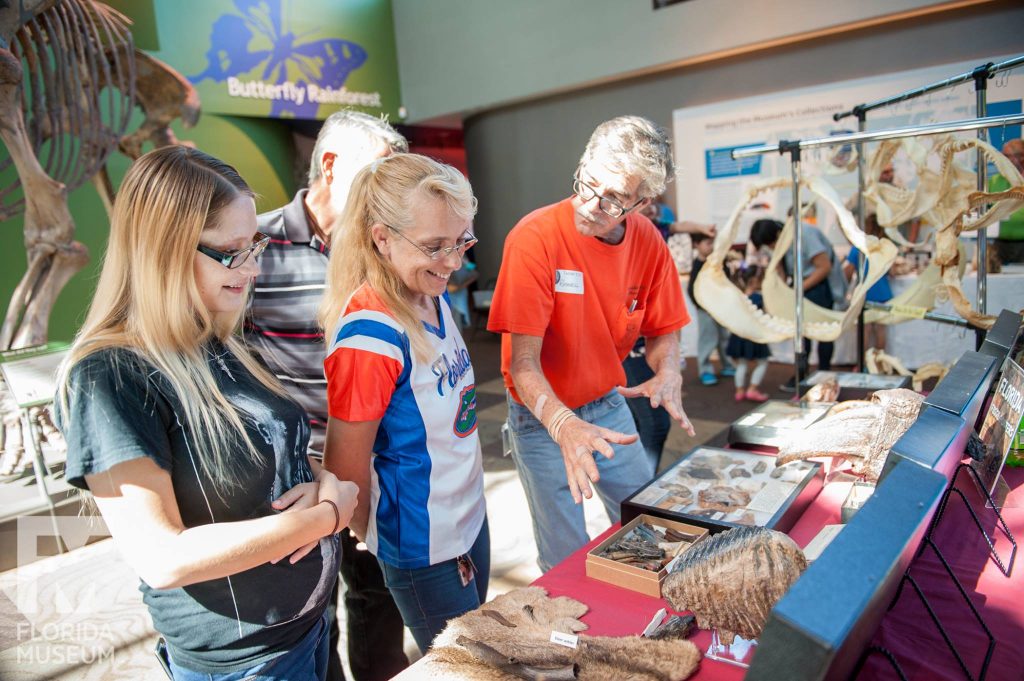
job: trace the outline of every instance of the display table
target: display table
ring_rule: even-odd
[[[1024,571],[1015,565],[1009,578],[1003,576],[993,561],[987,558],[987,549],[959,499],[949,501],[950,505],[936,532],[936,540],[997,640],[988,679],[1024,679],[1024,651],[1019,644],[1024,635]],[[658,610],[667,606],[666,602],[586,577],[585,553],[619,528],[617,524],[532,583],[546,589],[551,596],[567,596],[586,604],[591,609],[580,619],[589,625],[588,635],[623,636],[639,634]],[[959,667],[908,588],[876,632],[875,642],[894,652],[911,679],[959,679]],[[973,619],[935,558],[926,555],[913,563],[912,573],[935,607],[959,649],[974,652],[965,656],[969,667],[976,675],[987,642],[974,628]],[[850,489],[850,482],[829,482],[788,534],[803,548],[825,524],[840,523],[840,508]],[[1012,489],[1003,515],[1015,536],[1024,536],[1024,507],[1024,481],[1024,470],[1007,470],[1006,478]],[[726,663],[704,659],[691,679],[698,681],[743,679],[745,670]],[[400,675],[398,679],[455,678],[450,669],[434,666],[429,655]],[[994,513],[983,509],[969,480],[963,477],[961,485],[990,534],[996,534]],[[893,679],[897,677],[881,658],[872,657],[860,677],[864,679]],[[711,632],[696,630],[689,638],[703,654],[711,643]],[[998,535],[995,547],[1006,560],[1010,543]]]

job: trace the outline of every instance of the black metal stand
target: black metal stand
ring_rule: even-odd
[[[881,655],[886,659],[901,681],[909,681],[892,652],[885,648],[877,645],[872,645],[865,649],[858,662],[850,678],[857,679],[867,659],[873,655]]]
[[[968,464],[960,463],[940,501],[935,515],[922,542],[901,581],[887,610],[892,610],[900,599],[905,586],[909,584],[928,614],[930,619],[940,634],[947,648],[956,660],[965,678],[971,681],[984,681],[996,644],[994,636],[970,598],[966,590],[933,540],[933,536],[947,509],[950,497],[954,495],[962,500],[978,530],[982,535],[989,549],[989,555],[1006,577],[1012,572],[1017,550],[1017,544],[999,510],[982,484],[977,472]],[[985,655],[977,677],[973,676],[962,656],[935,612],[927,597],[911,574],[913,566],[929,548],[937,557],[949,578],[968,607],[988,642]],[[964,468],[973,477],[984,497],[995,513],[1001,530],[1011,543],[1012,547],[1009,557],[1005,564],[996,552],[994,540],[984,528],[977,514],[963,492],[957,485],[961,472]],[[891,652],[879,646],[870,646],[863,653],[851,678],[857,678],[868,657],[877,654],[884,656],[902,681],[907,678],[899,662]]]
[[[991,496],[985,488],[977,472],[968,463],[961,463],[956,470],[948,488],[941,499],[938,509],[929,529],[928,536],[930,538],[945,512],[951,494],[955,493],[964,503],[975,525],[989,547],[990,555],[1003,574],[1008,577],[1012,571],[1017,549],[1017,544],[1014,537]],[[1010,542],[1012,547],[1008,560],[1005,564],[1000,558],[995,547],[994,540],[983,527],[976,513],[964,494],[956,485],[962,470],[967,470],[974,480],[984,497],[987,506],[991,506],[998,521],[998,526]]]

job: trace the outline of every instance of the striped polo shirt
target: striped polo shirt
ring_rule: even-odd
[[[312,430],[308,453],[321,459],[326,435],[327,412],[326,383],[323,370],[325,350],[323,336],[316,319],[324,288],[330,250],[313,231],[304,205],[307,190],[303,189],[284,207],[263,214],[257,217],[259,230],[272,238],[260,260],[261,273],[256,280],[243,330],[245,341],[257,351],[288,392],[307,412]]]
[[[324,366],[329,380],[328,400],[331,417],[346,421],[380,421],[371,456],[370,479],[370,503],[366,545],[381,560],[400,569],[418,569],[468,553],[483,525],[485,513],[481,449],[477,429],[474,374],[467,349],[454,322],[447,293],[438,299],[439,327],[424,324],[431,349],[430,360],[422,363],[413,353],[407,332],[366,284],[353,294],[332,334],[332,345]]]

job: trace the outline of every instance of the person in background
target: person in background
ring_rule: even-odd
[[[693,245],[693,261],[688,286],[688,293],[697,311],[698,330],[697,371],[702,385],[713,386],[719,382],[710,359],[712,353],[717,349],[722,366],[721,376],[726,377],[735,376],[735,367],[725,352],[729,335],[727,330],[717,323],[713,317],[696,302],[694,295],[695,280],[714,247],[714,239],[702,233],[692,233],[691,238]]]
[[[678,332],[689,320],[677,272],[661,235],[640,211],[662,192],[673,168],[667,134],[646,119],[625,115],[600,124],[592,134],[573,177],[573,196],[530,213],[508,234],[487,328],[502,335],[502,371],[508,395],[512,454],[530,506],[541,569],[548,570],[588,541],[581,501],[596,488],[612,523],[619,520],[619,503],[654,476],[624,398],[645,396],[653,407],[662,406],[692,437],[695,433],[682,407]],[[646,360],[655,376],[636,387],[615,389],[626,380],[621,364],[640,334],[646,338]]]
[[[855,274],[860,280],[867,274],[868,262],[854,245],[842,265],[843,274],[849,282]],[[874,347],[884,351],[886,347],[886,325],[878,323],[865,323],[864,328],[864,348],[870,348]],[[872,302],[887,303],[893,296],[890,281],[890,276],[888,272],[868,289],[865,300]],[[874,212],[865,217],[865,233],[871,236],[884,237]]]
[[[835,259],[834,250],[824,235],[817,227],[804,223],[803,228],[803,237],[801,243],[801,255],[804,278],[803,285],[804,298],[826,309],[832,309],[833,297],[829,279]],[[774,249],[783,227],[781,222],[766,219],[756,221],[751,228],[751,241],[756,249]],[[819,342],[817,346],[818,368],[823,371],[830,371],[834,342]],[[801,376],[807,376],[809,355],[811,348],[811,339],[803,338],[803,363],[800,369]],[[784,273],[789,279],[794,273],[793,249],[786,253],[783,264]],[[790,377],[788,381],[779,388],[791,393],[796,389],[794,377]]]
[[[320,318],[323,328],[331,329],[325,371],[328,381],[329,423],[324,465],[342,479],[355,481],[361,493],[350,527],[378,559],[388,587],[421,651],[425,653],[448,620],[478,607],[486,598],[490,564],[490,542],[483,489],[482,457],[477,426],[475,380],[470,357],[456,325],[446,289],[450,276],[461,267],[466,251],[477,242],[471,227],[477,204],[467,179],[456,169],[416,154],[397,154],[374,162],[357,175],[340,224],[337,248],[333,250]]]
[[[326,118],[319,132],[310,161],[309,188],[299,190],[290,204],[257,217],[260,229],[271,237],[254,290],[244,328],[245,338],[289,392],[306,409],[312,428],[308,454],[322,459],[327,420],[327,383],[323,372],[324,340],[316,318],[323,294],[334,227],[345,207],[354,175],[373,160],[408,149],[407,141],[383,119],[344,109]],[[384,583],[378,563],[347,530],[341,534],[341,575],[345,588],[343,596],[349,666],[356,681],[376,681],[390,678],[409,665],[403,646],[404,630],[401,615]],[[331,639],[329,679],[338,681],[345,677],[338,649],[340,634],[336,610],[338,593],[333,594],[330,605]]]
[[[326,679],[329,640],[326,606],[338,572],[338,532],[348,523],[356,505],[356,486],[338,480],[306,455],[310,430],[306,413],[236,336],[259,258],[270,237],[257,232],[254,194],[234,168],[196,149],[169,145],[143,155],[131,165],[119,189],[112,213],[110,238],[95,296],[58,379],[57,419],[69,445],[65,476],[72,486],[89,490],[122,556],[140,574],[142,594],[155,628],[167,643],[163,661],[175,681],[251,679]]]
[[[735,401],[740,402],[744,400],[763,402],[769,399],[768,395],[760,391],[760,386],[763,380],[768,366],[769,348],[766,344],[755,342],[731,333],[728,342],[726,353],[734,362],[736,371],[734,380],[735,384]],[[738,269],[735,278],[737,284],[758,309],[764,310],[763,298],[760,291],[763,278],[763,271],[757,264],[745,264]],[[753,362],[753,369],[750,373],[749,386],[746,381],[749,366]]]
[[[999,235],[995,242],[996,249],[1000,260],[1003,264],[1024,262],[1024,208],[1021,208],[1000,222]],[[1024,140],[1019,138],[1009,140],[1002,146],[1002,152],[1020,172],[1024,173]],[[1000,174],[996,174],[989,179],[988,192],[1001,192],[1010,189],[1010,183]]]
[[[455,319],[461,331],[470,326],[471,318],[468,287],[477,281],[479,274],[476,268],[476,264],[467,258],[463,258],[462,267],[450,276],[447,289],[452,308],[455,314]]]

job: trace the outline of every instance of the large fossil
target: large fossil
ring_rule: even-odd
[[[924,382],[929,379],[936,378],[940,380],[948,373],[949,369],[947,365],[937,362],[926,363],[913,372],[906,368],[900,359],[877,348],[868,348],[865,352],[865,365],[868,373],[892,375],[896,374],[911,377],[913,390],[920,392],[923,388]]]
[[[877,481],[890,448],[916,420],[924,399],[919,393],[905,389],[877,390],[870,400],[857,400],[841,402],[834,406],[827,416],[804,430],[793,432],[789,440],[779,448],[777,466],[793,461],[821,457],[838,457],[851,461],[853,473],[864,475],[869,482]]]
[[[778,267],[792,242],[794,229],[792,220],[788,221],[779,237],[764,280],[765,311],[760,310],[727,277],[724,264],[736,235],[740,218],[747,206],[761,193],[791,186],[789,179],[775,179],[753,185],[738,204],[725,227],[717,233],[714,246],[694,284],[694,294],[699,304],[721,324],[738,335],[756,342],[771,343],[795,336],[795,294],[778,276]],[[841,229],[848,240],[866,255],[868,264],[867,276],[853,289],[849,307],[845,312],[827,310],[805,300],[803,333],[806,337],[822,341],[832,341],[854,323],[864,302],[867,290],[887,272],[896,256],[896,247],[890,241],[867,235],[858,228],[852,215],[844,206],[832,187],[820,178],[804,178],[800,184],[812,194],[820,198],[835,211]]]
[[[807,566],[807,561],[798,546],[786,534],[760,527],[743,527],[716,534],[701,542],[682,555],[674,570],[663,582],[663,595],[676,611],[691,610],[696,617],[698,625],[704,629],[716,627],[723,643],[732,644],[735,634],[748,639],[759,637],[771,610]]]
[[[573,678],[603,680],[635,679],[639,681],[687,678],[695,671],[701,655],[692,642],[682,640],[653,640],[636,636],[604,637],[580,635],[576,649],[553,644],[550,640],[553,631],[571,634],[585,630],[588,626],[578,619],[588,611],[587,605],[566,597],[550,598],[541,587],[527,587],[510,591],[451,621],[434,642],[432,650],[420,665],[423,678],[450,679],[456,671],[459,678],[487,680],[534,678]]]

